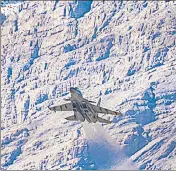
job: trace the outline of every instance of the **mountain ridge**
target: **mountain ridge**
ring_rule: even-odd
[[[175,123],[176,99],[175,95],[176,89],[176,60],[174,56],[175,52],[175,2],[153,2],[145,1],[131,2],[113,1],[109,2],[81,1],[25,2],[18,4],[7,4],[2,7],[3,21],[1,25],[1,38],[2,42],[1,59],[1,79],[2,83],[1,88],[2,97],[1,108],[1,131],[2,169],[97,169],[102,168],[91,154],[83,126],[77,122],[69,122],[63,119],[71,113],[67,112],[54,114],[48,110],[47,105],[64,103],[63,98],[69,96],[69,87],[79,87],[85,98],[95,101],[102,97],[101,105],[113,110],[119,110],[126,115],[122,117],[102,116],[107,119],[114,120],[112,125],[102,125],[112,139],[123,148],[125,155],[129,157],[139,169],[175,169]],[[106,168],[112,168],[112,162]]]

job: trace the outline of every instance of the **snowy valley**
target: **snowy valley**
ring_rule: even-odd
[[[35,169],[39,170],[92,169],[131,169],[170,170],[176,169],[176,56],[176,2],[170,1],[101,1],[26,1],[13,4],[8,3],[1,8],[1,130],[1,166],[3,170],[20,170]],[[113,124],[95,124],[95,131],[97,128],[99,136],[95,144],[89,139],[97,137],[93,134],[92,125],[64,120],[65,117],[70,116],[70,112],[52,112],[47,109],[50,104],[58,105],[66,103],[63,99],[69,97],[69,87],[79,87],[85,98],[96,101],[101,97],[102,101],[101,105],[113,110],[119,110],[124,113],[124,117],[102,116],[107,119],[113,120]],[[121,158],[134,163],[120,168],[118,164]],[[103,152],[111,156],[112,162],[106,158],[99,158]],[[104,151],[98,154],[96,147]],[[104,140],[112,139],[110,143]]]

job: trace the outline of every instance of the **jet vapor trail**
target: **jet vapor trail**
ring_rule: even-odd
[[[85,134],[86,138],[88,142],[88,148],[91,159],[95,162],[96,168],[97,169],[111,169],[120,170],[135,170],[138,168],[132,164],[132,161],[126,157],[123,151],[120,147],[112,138],[106,131],[99,123],[93,124],[95,125],[91,124],[91,125],[85,122],[83,123],[83,127]]]

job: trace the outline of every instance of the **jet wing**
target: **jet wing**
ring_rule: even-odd
[[[48,107],[49,109],[55,111],[55,112],[58,111],[72,111],[73,110],[72,103],[69,103],[61,105],[57,106],[54,106]]]
[[[123,116],[124,115],[120,112],[113,111],[102,107],[93,105],[91,104],[92,109],[93,108],[95,112],[100,113],[106,114],[117,115]]]

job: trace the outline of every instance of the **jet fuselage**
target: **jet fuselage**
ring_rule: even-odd
[[[65,104],[54,106],[48,106],[49,109],[56,112],[57,111],[73,111],[74,113],[74,115],[67,117],[64,119],[71,121],[79,121],[84,122],[85,120],[89,122],[89,123],[93,123],[97,122],[109,124],[113,122],[108,120],[107,120],[98,116],[98,114],[105,114],[118,115],[122,116],[123,114],[120,112],[109,110],[111,109],[104,108],[100,106],[101,98],[99,100],[97,104],[98,105],[91,104],[96,102],[88,100],[84,98],[79,90],[79,89],[71,87],[70,90],[71,96],[69,99],[65,99],[66,101],[70,101],[70,102]]]
[[[94,122],[93,123],[97,122],[98,115],[93,109],[88,101],[89,100],[87,100],[83,98],[81,93],[77,90],[74,88],[70,88],[71,96],[71,101],[73,108],[74,114],[77,120],[81,121],[82,122],[86,121],[85,120],[85,119],[90,123]]]

